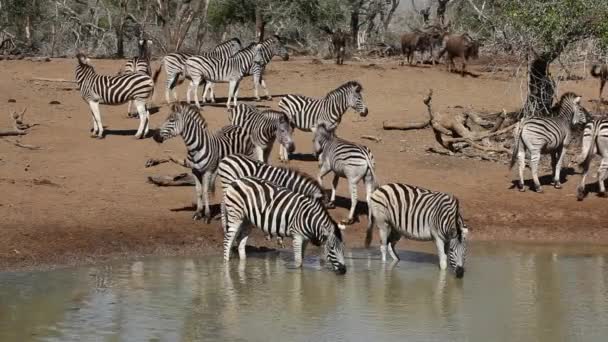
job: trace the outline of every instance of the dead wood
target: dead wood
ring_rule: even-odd
[[[146,161],[145,166],[147,168],[155,166],[161,164],[166,163],[170,161],[169,159],[159,159],[151,158]]]
[[[423,129],[429,126],[430,122],[431,121],[421,122],[416,122],[403,124],[399,124],[385,121],[384,123],[383,121],[383,129],[388,130],[406,130],[419,129]]]
[[[69,83],[78,83],[74,80],[71,80],[55,78],[48,78],[34,77],[30,80],[33,81],[54,82]]]
[[[148,176],[148,182],[154,184],[158,186],[191,186],[195,185],[195,181],[191,173],[183,173],[173,176]]]
[[[0,130],[0,137],[11,136],[18,136],[27,134],[27,132],[26,131],[8,130]]]
[[[452,144],[454,143],[461,142],[467,142],[481,140],[491,137],[496,136],[510,132],[518,125],[516,124],[512,124],[514,125],[509,126],[498,131],[490,132],[486,134],[483,134],[475,136],[455,138],[446,138],[445,137],[444,142]]]
[[[361,139],[365,139],[370,140],[377,142],[377,143],[382,141],[382,138],[376,137],[377,136],[368,135],[365,135],[361,136]]]
[[[13,122],[13,130],[0,130],[0,137],[9,136],[18,136],[25,135],[29,132],[26,130],[39,124],[27,124],[23,122],[24,116],[27,110],[26,106],[20,114],[15,111],[13,111],[10,115]]]

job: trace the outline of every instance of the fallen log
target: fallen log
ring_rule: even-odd
[[[377,143],[382,141],[382,138],[376,137],[377,136],[368,135],[364,135],[360,137],[362,138],[360,139],[364,139],[371,140]]]
[[[195,185],[195,181],[191,173],[182,173],[175,176],[148,176],[148,182],[154,184],[158,186],[191,186]]]
[[[383,121],[383,129],[388,130],[406,130],[419,129],[423,129],[429,126],[430,124],[430,119],[429,121],[423,122],[417,122],[401,124]]]
[[[34,77],[30,80],[33,81],[54,82],[69,83],[78,83],[74,80],[71,80],[55,78],[46,78],[38,77]]]

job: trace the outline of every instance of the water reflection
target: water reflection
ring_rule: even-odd
[[[279,255],[270,253],[250,255],[246,262],[236,260],[226,265],[219,258],[183,259],[173,258],[140,260],[129,263],[23,274],[3,273],[0,277],[0,341],[81,341],[98,340],[121,341],[183,341],[204,340],[265,341],[269,338],[287,340],[398,340],[453,341],[580,340],[603,341],[608,331],[608,294],[605,255],[578,250],[563,250],[555,247],[503,246],[491,244],[476,244],[467,263],[467,278],[457,279],[437,269],[436,256],[432,253],[401,251],[402,263],[382,263],[375,252],[354,250],[347,254],[348,274],[337,276],[319,265],[318,258],[308,257],[303,269],[290,269],[289,253]]]

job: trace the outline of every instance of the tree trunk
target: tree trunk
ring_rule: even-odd
[[[116,38],[117,44],[116,57],[119,58],[124,58],[124,31],[122,27],[122,25],[120,25],[116,27]]]
[[[255,19],[256,41],[258,42],[262,42],[264,38],[265,27],[266,23],[263,17],[262,10],[260,7],[260,3],[256,4],[255,13]]]
[[[358,40],[359,22],[360,6],[362,1],[356,1],[353,5],[353,7],[351,13],[350,29],[351,31],[351,41],[355,44],[356,44]]]
[[[535,57],[530,66],[528,84],[528,94],[525,106],[523,112],[524,117],[541,116],[549,115],[552,106],[555,93],[555,83],[549,72],[549,68],[551,63],[556,57],[554,53],[545,53]]]

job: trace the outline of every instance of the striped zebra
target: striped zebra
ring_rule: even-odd
[[[248,104],[241,103],[231,110],[229,119],[231,124],[237,126],[244,128],[249,134],[256,148],[256,153],[259,160],[267,163],[273,146],[274,141],[278,138],[278,143],[288,151],[292,153],[295,149],[295,144],[292,136],[293,130],[286,115],[282,112],[273,110],[265,110],[260,112],[257,108]]]
[[[197,90],[201,82],[229,82],[229,87],[228,98],[226,103],[226,107],[230,108],[230,100],[233,96],[235,107],[237,103],[238,91],[240,82],[244,76],[248,75],[249,71],[255,60],[259,59],[260,44],[253,43],[228,58],[217,58],[205,56],[193,56],[187,60],[185,70],[191,79],[187,99],[190,103],[190,93],[194,93],[194,100],[196,105],[200,107]]]
[[[272,99],[263,76],[266,67],[270,62],[274,56],[280,56],[285,61],[289,60],[289,55],[287,50],[281,41],[279,37],[276,35],[263,41],[260,46],[259,57],[252,65],[246,76],[251,75],[253,76],[254,94],[256,101],[260,101],[258,86],[261,85],[265,93],[266,98],[270,100]],[[203,103],[205,103],[207,98],[207,94],[209,91],[210,98],[210,102],[215,103],[214,86],[213,82],[208,82],[203,93]]]
[[[365,182],[367,203],[369,204],[372,192],[377,188],[376,178],[374,170],[375,166],[373,155],[368,147],[350,142],[342,139],[335,135],[335,129],[327,129],[324,123],[320,123],[317,127],[313,142],[313,148],[314,152],[319,158],[319,163],[320,169],[318,177],[318,181],[322,186],[322,178],[331,171],[334,175],[332,182],[332,189],[329,207],[333,207],[335,199],[338,182],[340,177],[344,177],[348,179],[351,198],[351,206],[348,218],[341,223],[350,224],[354,223],[354,217],[357,201],[357,184],[362,180]],[[370,206],[368,204],[368,218],[371,220],[372,215]]]
[[[306,247],[309,241],[318,246],[324,245],[324,256],[335,272],[339,274],[347,273],[343,253],[344,246],[341,230],[345,228],[334,221],[320,202],[285,188],[279,187],[259,178],[245,177],[231,183],[225,191],[222,209],[224,228],[224,259],[227,263],[230,258],[231,248],[235,241],[238,246],[240,260],[246,259],[245,247],[252,225],[258,227],[266,234],[293,238],[293,245],[295,266],[301,268]]]
[[[552,160],[553,184],[556,189],[561,189],[560,174],[561,168],[566,149],[572,136],[572,128],[579,123],[586,123],[586,116],[579,106],[581,97],[573,93],[569,92],[562,95],[556,108],[558,112],[555,117],[536,117],[525,119],[519,124],[519,128],[516,134],[510,166],[511,169],[517,161],[519,165],[519,179],[518,186],[521,192],[525,191],[524,184],[524,173],[526,152],[530,153],[530,166],[536,191],[542,193],[542,188],[538,176],[538,166],[541,153],[549,153]]]
[[[119,73],[119,75],[129,73],[141,73],[152,77],[150,58],[151,60],[151,55],[150,48],[152,44],[151,40],[140,39],[138,42],[139,52],[138,56],[132,58],[127,61]],[[137,117],[131,113],[131,108],[134,101],[128,101],[127,115],[130,117]]]
[[[109,76],[105,75],[100,75],[96,73],[88,58],[82,53],[77,53],[78,64],[75,71],[77,83],[82,97],[89,105],[91,110],[93,122],[93,127],[91,131],[94,137],[100,138],[104,137],[104,129],[101,120],[101,114],[99,108],[99,104],[118,105],[133,100],[139,114],[140,124],[135,136],[137,138],[143,138],[147,135],[149,128],[149,113],[146,107],[146,103],[153,96],[154,86],[156,80],[147,75],[135,73]]]
[[[243,155],[236,154],[225,157],[219,164],[218,173],[222,187],[224,192],[231,183],[241,178],[250,176],[263,179],[276,185],[287,188],[293,191],[316,200],[324,202],[325,196],[323,189],[314,178],[305,173],[289,168],[276,167],[253,159]],[[277,237],[277,241],[280,247],[284,248],[281,237]],[[271,239],[269,234],[266,239]]]
[[[458,199],[451,195],[405,184],[391,183],[382,186],[375,190],[371,197],[371,203],[373,218],[379,230],[382,260],[386,261],[387,248],[393,260],[398,261],[399,257],[396,252],[395,246],[402,236],[412,240],[425,241],[435,241],[438,253],[440,270],[446,269],[448,260],[450,265],[455,271],[457,278],[463,278],[468,229],[461,215]],[[369,247],[372,237],[373,222],[367,228],[365,246]]]
[[[341,121],[343,115],[349,108],[353,108],[360,116],[365,117],[368,113],[368,109],[363,100],[362,91],[362,86],[357,81],[350,81],[327,93],[325,97],[317,99],[301,95],[296,95],[290,94],[282,98],[279,104],[279,108],[286,113],[292,125],[300,130],[308,132],[314,132],[318,124],[323,123],[330,129],[338,126]],[[281,148],[281,156],[288,156],[287,152]]]
[[[206,217],[208,223],[211,217],[208,194],[209,190],[214,191],[215,179],[217,172],[218,166],[222,158],[232,154],[238,154],[253,155],[254,146],[246,131],[239,127],[233,126],[226,126],[216,132],[209,132],[206,122],[200,113],[197,107],[184,103],[174,103],[171,107],[171,112],[154,136],[154,140],[159,143],[176,136],[181,135],[187,148],[187,158],[184,162],[185,166],[191,168],[195,179],[197,203],[197,209],[193,217],[198,220]]]
[[[167,103],[172,103],[170,91],[171,93],[172,90],[175,101],[178,100],[175,88],[178,83],[180,76],[187,77],[185,73],[185,67],[187,59],[194,56],[192,54],[176,52],[178,53],[170,53],[163,58],[161,65],[157,71],[160,72],[160,68],[164,65],[166,76],[166,90],[165,95]],[[204,55],[221,58],[227,58],[239,51],[241,48],[241,41],[237,38],[233,38],[219,44],[212,50]]]
[[[579,201],[582,201],[586,195],[585,186],[585,180],[589,171],[591,162],[593,158],[597,153],[602,158],[598,168],[597,175],[599,191],[599,196],[606,197],[606,191],[604,182],[608,176],[608,119],[604,118],[591,121],[585,126],[582,145],[581,164],[583,168],[583,174],[579,185],[577,188],[577,197]]]

